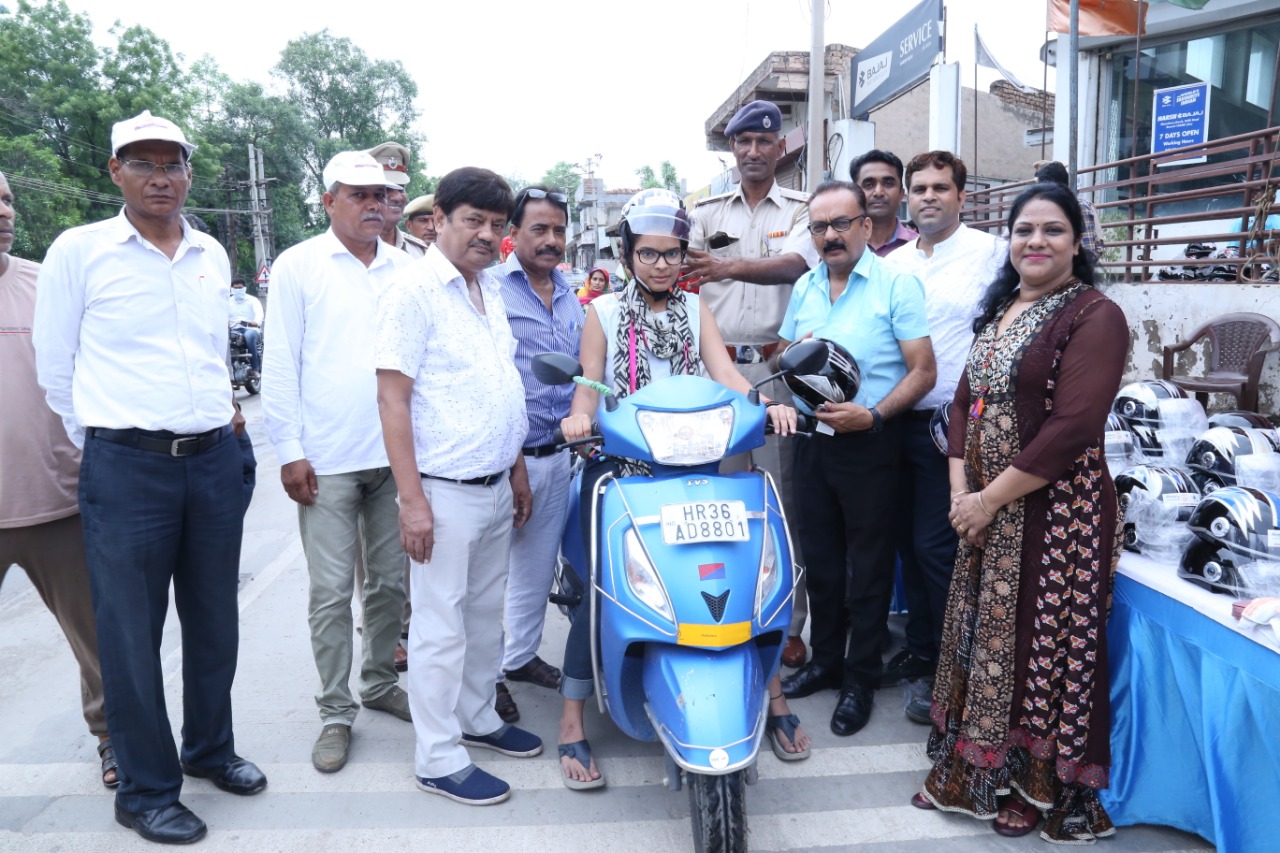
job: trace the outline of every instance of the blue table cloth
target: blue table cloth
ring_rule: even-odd
[[[1280,849],[1280,653],[1230,627],[1230,597],[1214,596],[1174,577],[1174,570],[1126,554],[1116,580],[1114,602],[1108,629],[1113,718],[1111,787],[1102,793],[1103,802],[1116,825],[1144,823],[1167,825],[1195,833],[1216,844],[1219,853],[1277,853]]]

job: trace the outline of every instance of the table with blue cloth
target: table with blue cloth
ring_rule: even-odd
[[[1101,797],[1113,821],[1119,826],[1143,823],[1167,825],[1198,834],[1216,845],[1219,853],[1275,853],[1280,850],[1280,646],[1271,632],[1243,632],[1231,613],[1234,597],[1210,592],[1177,577],[1173,564],[1126,552],[1120,563],[1108,629],[1112,710],[1112,765],[1110,787]]]

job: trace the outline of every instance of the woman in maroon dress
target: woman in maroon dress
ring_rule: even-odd
[[[1101,453],[1108,408],[1120,384],[1130,337],[1122,311],[1093,287],[1093,268],[1081,248],[1082,218],[1074,193],[1058,185],[1036,184],[1018,197],[1009,216],[1010,257],[983,299],[973,345],[950,412],[951,521],[961,538],[951,585],[933,701],[928,754],[935,764],[912,804],[993,819],[996,832],[1012,836],[1029,834],[1046,814],[1043,839],[1078,844],[1115,831],[1096,793],[1107,784],[1110,759],[1105,629],[1118,546],[1119,519],[1114,488]]]

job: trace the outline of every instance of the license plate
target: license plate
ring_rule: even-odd
[[[707,500],[664,505],[660,509],[663,540],[667,545],[688,544],[715,541],[746,541],[750,538],[745,503],[737,500]]]

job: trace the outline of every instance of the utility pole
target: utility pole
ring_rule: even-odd
[[[812,39],[809,67],[807,157],[806,182],[805,191],[812,192],[822,182],[825,147],[825,138],[823,118],[824,108],[823,95],[825,72],[824,41],[824,22],[825,0],[811,0]]]
[[[248,185],[255,253],[255,270],[261,269],[267,257],[262,222],[262,209],[260,205],[259,194],[260,181],[258,152],[253,144],[247,144],[249,164],[249,180]]]
[[[235,182],[232,177],[230,164],[224,164],[223,179],[226,191],[226,211],[224,215],[223,232],[231,269],[234,275],[238,267],[237,248],[237,222],[234,213],[233,194],[235,187]]]
[[[275,251],[275,241],[267,195],[267,186],[268,180],[265,175],[264,160],[264,151],[258,147],[256,154],[258,180],[257,189],[258,212],[262,219],[262,227],[264,250],[263,258],[259,262],[259,269],[264,262],[269,265],[274,259]]]

